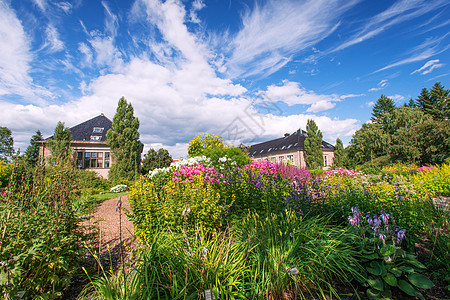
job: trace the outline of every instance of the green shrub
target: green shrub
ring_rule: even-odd
[[[13,165],[12,163],[6,164],[1,160],[0,161],[0,188],[3,188],[7,186],[11,175],[13,170]]]
[[[60,165],[44,178],[44,169],[41,165],[32,170],[23,159],[16,162],[11,181],[2,200],[0,198],[0,230],[3,235],[0,244],[0,284],[1,292],[6,299],[11,299],[24,292],[23,297],[27,299],[42,297],[46,299],[54,299],[61,295],[61,291],[69,284],[71,275],[75,272],[79,261],[82,257],[83,251],[80,246],[83,236],[78,226],[79,219],[75,217],[71,207],[75,180],[73,170],[70,165]]]

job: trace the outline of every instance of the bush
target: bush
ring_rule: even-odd
[[[0,229],[4,234],[0,243],[0,286],[3,297],[11,299],[21,294],[27,300],[38,296],[47,299],[54,299],[61,295],[61,291],[69,284],[71,275],[75,272],[83,253],[81,246],[83,236],[78,226],[79,219],[75,217],[71,207],[71,202],[74,198],[74,173],[70,165],[62,165],[54,168],[49,177],[43,177],[44,171],[42,165],[32,170],[23,159],[17,161],[7,190],[0,202]]]
[[[12,163],[6,164],[4,164],[4,161],[0,160],[0,188],[3,188],[7,186],[11,175],[13,170],[13,165]]]

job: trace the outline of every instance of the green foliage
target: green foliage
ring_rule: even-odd
[[[71,152],[70,145],[72,137],[70,130],[70,128],[64,126],[64,123],[59,121],[56,127],[53,135],[48,141],[47,145],[51,152],[50,163],[60,163],[64,161],[70,157]]]
[[[395,108],[395,104],[393,100],[383,95],[381,95],[378,99],[373,108],[372,116],[371,120],[375,123],[382,124],[386,124],[388,123],[386,119],[386,114],[389,114],[393,112]]]
[[[134,275],[124,283],[123,274],[110,277],[105,272],[102,277],[93,280],[89,288],[93,288],[92,296],[97,299],[204,299],[206,289],[211,291],[218,298],[217,291],[221,299],[246,299],[247,283],[249,268],[245,263],[247,254],[242,243],[235,243],[232,233],[226,230],[222,233],[209,232],[201,227],[196,227],[194,231],[189,234],[179,233],[164,230],[156,233],[149,238],[148,244],[143,246],[137,253],[139,263],[135,269]],[[86,289],[85,294],[91,291]]]
[[[12,163],[6,164],[1,160],[0,161],[0,188],[3,188],[7,186],[13,170],[14,165]]]
[[[13,139],[11,135],[12,134],[11,130],[6,127],[0,127],[0,160],[7,162],[11,159],[14,153],[13,143],[14,143]]]
[[[223,173],[231,172],[237,167],[242,167],[242,166],[250,163],[251,161],[247,154],[240,148],[234,147],[225,148],[219,147],[212,147],[214,148],[209,148],[205,150],[203,154],[210,159],[211,163],[216,169]]]
[[[202,175],[195,175],[192,182],[169,181],[158,194],[152,182],[147,179],[139,180],[130,190],[130,195],[129,202],[133,212],[132,217],[137,237],[145,241],[155,232],[163,228],[169,228],[174,231],[179,231],[182,227],[190,231],[194,230],[195,223],[209,230],[216,230],[221,228],[223,220],[224,213],[232,202],[225,203],[220,194],[213,188],[212,184],[204,181]]]
[[[142,163],[141,170],[141,174],[145,175],[157,168],[162,168],[170,166],[170,165],[172,161],[173,160],[171,155],[169,153],[167,149],[161,148],[157,151],[152,148],[147,152],[149,153],[145,154]]]
[[[306,154],[306,160],[307,164],[310,169],[322,169],[323,165],[323,161],[322,142],[323,137],[321,132],[314,121],[315,120],[309,119],[307,122],[307,128],[306,126],[307,133],[307,137],[304,143]]]
[[[342,141],[338,138],[337,137],[336,142],[334,154],[334,161],[333,166],[336,167],[344,167],[345,154],[343,145]]]
[[[404,250],[401,246],[402,241],[405,236],[406,230],[395,226],[395,220],[387,213],[382,211],[379,217],[368,215],[364,218],[361,217],[361,213],[357,207],[352,207],[353,215],[349,219],[359,237],[355,239],[355,244],[361,249],[360,258],[360,262],[362,266],[361,274],[355,277],[363,286],[367,287],[367,294],[370,299],[381,298],[390,298],[392,294],[391,287],[397,287],[410,296],[418,297],[424,299],[423,295],[418,291],[416,287],[426,289],[433,287],[434,285],[428,278],[418,273],[418,269],[425,270],[425,266],[417,260],[416,256]]]
[[[113,158],[114,162],[111,167],[109,173],[109,179],[116,183],[122,179],[133,180],[137,178],[141,157],[142,145],[139,139],[139,120],[134,117],[134,110],[131,104],[126,101],[124,97],[119,100],[115,116],[113,119],[112,128],[107,133],[107,139],[106,143],[110,147],[113,154]]]
[[[385,133],[381,124],[364,123],[361,129],[357,130],[353,136],[350,142],[350,146],[346,148],[347,156],[352,158],[358,165],[372,160],[379,156],[386,155],[390,142],[391,136]]]
[[[37,130],[35,135],[32,136],[30,140],[30,146],[28,146],[25,152],[25,156],[27,157],[28,162],[32,165],[36,165],[39,159],[39,148],[40,144],[38,142],[42,141],[44,140],[40,130]]]
[[[75,272],[83,253],[80,245],[83,240],[83,236],[78,226],[79,219],[75,217],[71,207],[71,202],[74,198],[73,191],[74,180],[73,169],[70,164],[60,164],[49,176],[44,178],[43,165],[34,169],[30,168],[23,157],[16,161],[10,184],[5,192],[0,198],[0,228],[2,235],[0,246],[0,284],[1,292],[6,299],[13,299],[19,292],[24,292],[24,298],[29,299],[39,297],[46,299],[54,299],[60,296],[63,289],[69,284],[71,275]]]
[[[446,120],[450,119],[450,90],[444,88],[440,83],[441,82],[436,82],[433,86],[429,91],[424,87],[416,100],[417,107],[421,110],[427,114],[431,115],[435,120]]]
[[[207,133],[203,133],[203,135],[202,136],[198,135],[192,140],[189,142],[188,149],[188,155],[191,157],[201,156],[204,155],[205,150],[209,149],[218,148],[225,148],[224,139],[218,135],[211,134]]]
[[[249,299],[262,299],[266,298],[281,299],[286,292],[294,299],[308,298],[318,298],[324,286],[330,294],[337,294],[330,285],[332,280],[344,280],[357,275],[355,267],[359,264],[356,259],[356,253],[351,247],[349,241],[353,235],[346,230],[329,226],[327,218],[304,218],[291,211],[280,215],[272,214],[264,218],[255,213],[251,213],[247,216],[236,226],[235,230],[239,236],[239,241],[246,244],[251,270]]]

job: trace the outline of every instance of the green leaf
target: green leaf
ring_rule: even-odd
[[[407,282],[404,280],[399,280],[398,285],[398,286],[402,291],[411,296],[416,296],[416,289]]]
[[[377,275],[381,275],[382,271],[381,272],[381,268],[378,262],[374,261],[372,261],[371,260],[370,265],[373,269],[371,270],[373,270],[372,274]]]
[[[381,296],[379,292],[377,291],[375,291],[369,288],[366,293],[369,299],[374,300],[376,300],[381,299]]]
[[[388,284],[391,286],[397,286],[397,278],[391,273],[386,273],[383,277],[382,275],[383,280]]]
[[[414,268],[413,268],[409,266],[401,266],[398,268],[402,271],[407,272],[405,273],[410,273],[414,272]]]
[[[410,259],[406,261],[408,262],[408,263],[418,268],[424,269],[426,268],[423,264],[418,261],[414,259]]]
[[[384,256],[389,256],[393,254],[394,254],[395,250],[395,249],[393,245],[388,245],[386,246],[385,246],[380,249],[380,253]]]
[[[382,280],[378,277],[372,277],[367,280],[367,281],[370,286],[375,289],[379,291],[383,291],[384,286]]]
[[[434,286],[433,282],[426,277],[418,273],[413,273],[409,275],[408,276],[408,280],[414,285],[420,288],[427,289],[428,289]]]
[[[402,271],[397,268],[393,268],[389,271],[397,277],[400,277],[402,273]]]

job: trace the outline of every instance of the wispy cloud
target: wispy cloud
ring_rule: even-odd
[[[394,102],[398,104],[402,102],[405,98],[403,95],[396,94],[394,95],[388,96],[388,98],[392,99]]]
[[[388,82],[388,80],[384,79],[380,81],[377,85],[378,86],[374,88],[370,88],[368,91],[370,92],[377,91],[384,89],[387,86]]]
[[[201,22],[197,15],[197,12],[204,8],[206,6],[203,1],[204,0],[194,0],[189,14],[190,22],[195,23],[199,23]]]
[[[104,7],[105,11],[105,30],[113,39],[117,34],[117,29],[119,25],[118,22],[118,17],[111,10],[108,5],[105,1],[102,1],[102,6]]]
[[[49,24],[46,29],[46,41],[42,48],[44,49],[48,49],[48,51],[53,52],[58,52],[64,50],[64,44],[60,39],[59,34],[55,26]]]
[[[34,4],[43,12],[45,12],[47,7],[47,1],[45,0],[33,0]]]
[[[260,6],[257,1],[255,7],[245,13],[242,17],[242,28],[231,41],[231,56],[227,63],[228,70],[231,76],[247,76],[255,74],[263,74],[268,75],[276,71],[285,65],[284,61],[289,61],[292,55],[313,46],[331,34],[339,25],[339,17],[359,1],[323,0],[312,0],[302,1],[286,0],[280,1],[270,0]]]
[[[450,48],[450,46],[448,42],[448,38],[449,34],[443,36],[438,38],[430,38],[426,39],[423,43],[417,46],[412,49],[405,55],[409,56],[396,62],[390,64],[371,73],[372,74],[403,65],[427,59],[433,56],[444,52]]]
[[[400,0],[393,4],[389,8],[373,17],[368,20],[363,27],[358,30],[359,31],[336,47],[328,51],[328,53],[342,50],[346,48],[365,41],[378,35],[396,25],[421,16],[444,6],[448,5],[448,1],[444,0],[432,1],[432,2],[424,0]]]
[[[433,70],[441,67],[445,65],[440,63],[439,64],[440,60],[438,59],[434,60],[431,60],[425,63],[421,68],[417,69],[411,73],[411,75],[417,73],[424,75],[431,73]]]

